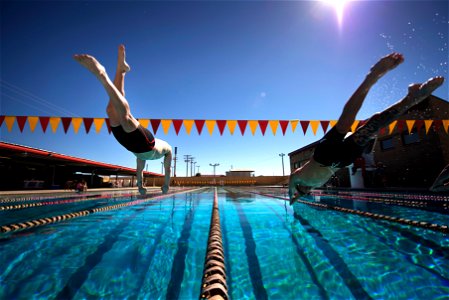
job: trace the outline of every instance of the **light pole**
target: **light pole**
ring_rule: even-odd
[[[190,162],[191,172],[192,173],[190,174],[192,178],[194,171],[194,157],[191,157]]]
[[[286,154],[282,153],[278,155],[281,157],[282,161],[282,166],[283,176],[285,176],[284,165],[284,157],[285,155]]]
[[[219,163],[214,163],[216,164],[211,164],[209,165],[213,167],[213,174],[215,178],[216,175],[216,167],[220,165]]]
[[[200,166],[199,165],[195,167],[197,167],[197,173],[201,173],[199,171]]]
[[[192,155],[184,155],[184,162],[186,162],[186,177],[188,177],[188,169],[191,156]]]

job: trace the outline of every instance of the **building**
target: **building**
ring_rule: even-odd
[[[254,172],[256,171],[250,170],[231,170],[226,172],[226,177],[254,177]]]
[[[365,179],[365,187],[376,187],[381,186],[407,188],[428,188],[440,172],[449,162],[449,135],[448,131],[449,121],[449,102],[435,96],[431,96],[420,104],[414,107],[406,114],[386,128],[381,129],[373,147],[373,156],[374,166],[365,166],[375,168],[371,175],[367,172]],[[317,143],[316,142],[289,153],[291,171],[301,166],[312,156]],[[337,186],[350,187],[350,168],[344,168],[337,172],[332,184]]]

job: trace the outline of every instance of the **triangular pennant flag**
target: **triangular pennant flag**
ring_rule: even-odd
[[[312,129],[313,134],[316,135],[318,127],[319,127],[320,123],[320,121],[316,120],[311,120],[310,123],[310,125]]]
[[[167,135],[169,131],[170,126],[172,122],[172,120],[168,119],[165,119],[161,120],[161,123],[165,134]]]
[[[392,134],[397,123],[396,119],[395,121],[391,122],[388,126],[389,130],[389,134]]]
[[[329,123],[330,128],[333,128],[336,124],[338,121],[336,120],[330,120]]]
[[[206,120],[206,126],[208,129],[209,134],[212,135],[214,130],[215,124],[215,120]]]
[[[261,131],[263,136],[265,135],[266,129],[268,125],[268,120],[259,120],[258,123],[259,123],[259,127]]]
[[[26,116],[17,116],[17,118],[16,116],[17,122],[20,132],[23,132],[23,129],[25,125],[27,118]]]
[[[55,133],[56,133],[58,127],[61,120],[60,117],[50,117],[50,118],[49,122],[52,129],[52,132]]]
[[[329,121],[324,120],[320,121],[323,132],[326,133],[329,125],[330,121]]]
[[[160,125],[161,121],[160,119],[151,119],[150,122],[151,123],[154,135],[158,134],[157,133],[157,131]]]
[[[50,118],[48,117],[39,117],[39,122],[40,120],[41,127],[44,133],[45,133],[49,123]]]
[[[291,128],[292,128],[292,132],[294,133],[299,122],[299,120],[290,120]]]
[[[83,118],[79,117],[75,117],[77,118],[72,118],[72,123],[73,129],[75,133],[76,134],[77,134],[81,125],[83,121]]]
[[[5,120],[5,122],[7,126],[8,131],[11,132],[16,118],[15,116],[6,116],[4,122]]]
[[[424,124],[424,121],[422,120],[416,120],[415,122],[415,126],[418,133]]]
[[[220,135],[222,135],[224,131],[224,129],[226,126],[227,121],[225,120],[217,120],[216,123],[217,121],[217,125],[219,129]]]
[[[138,119],[138,121],[143,128],[148,128],[149,123],[149,119]]]
[[[0,127],[1,127],[5,118],[5,116],[4,115],[0,115]]]
[[[193,120],[185,120],[183,121],[184,125],[184,126],[188,135],[190,135],[191,130],[193,126],[194,122]]]
[[[308,128],[310,122],[308,121],[300,121],[300,124],[302,128],[304,135],[305,135]]]
[[[357,128],[360,121],[358,120],[354,120],[354,121],[351,127],[351,132],[355,132]]]
[[[177,119],[173,119],[175,120],[172,120],[176,135],[178,135],[178,134],[183,123],[183,120]]]
[[[433,120],[424,120],[425,127],[426,133],[427,134],[429,130],[430,126],[431,127]]]
[[[412,131],[414,123],[415,125],[415,120],[406,120],[406,123],[409,135]]]
[[[379,130],[379,134],[381,135],[385,135],[386,133],[386,129],[387,128],[383,127]]]
[[[109,135],[110,133],[111,135],[111,129],[110,122],[109,118],[106,118],[105,120],[107,127]]]
[[[270,126],[272,131],[273,135],[276,135],[278,125],[278,121],[276,120],[270,120],[269,123]]]
[[[258,121],[254,120],[249,120],[248,123],[249,126],[253,136],[254,136],[258,125]]]
[[[442,120],[434,120],[433,123],[433,130],[436,132],[441,128],[442,124]]]
[[[449,120],[442,120],[442,124],[444,129],[447,134],[449,130],[449,128],[448,130],[449,124]]]
[[[397,132],[402,133],[403,129],[405,125],[405,120],[398,120],[397,123]]]
[[[288,127],[289,121],[284,120],[280,120],[279,122],[283,135],[285,135],[287,127]]]
[[[229,129],[231,135],[233,135],[237,124],[237,121],[235,120],[228,120],[227,123],[227,125]]]
[[[71,117],[62,117],[61,119],[63,126],[64,131],[66,134],[71,123],[72,119]]]
[[[104,122],[104,118],[94,118],[94,124],[96,131],[97,135],[99,133],[101,129]]]
[[[201,135],[202,131],[205,121],[206,120],[195,120],[194,122],[196,126],[198,134]]]
[[[83,118],[83,122],[85,127],[86,133],[87,134],[88,134],[91,128],[93,122],[93,118]]]
[[[244,135],[248,121],[246,120],[238,120],[237,122],[241,132],[242,136]]]
[[[37,125],[39,118],[35,116],[30,116],[28,117],[28,121],[30,128],[31,132],[35,132],[34,131]]]

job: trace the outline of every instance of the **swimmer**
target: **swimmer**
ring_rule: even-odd
[[[430,188],[430,191],[435,192],[449,192],[449,163],[440,173]]]
[[[124,78],[126,73],[131,70],[125,59],[125,49],[124,45],[120,45],[118,49],[118,62],[115,77],[113,83],[109,78],[105,68],[92,56],[86,54],[74,55],[74,59],[94,74],[104,87],[109,97],[109,101],[106,110],[110,123],[112,133],[119,143],[136,156],[137,162],[137,184],[140,194],[146,194],[146,190],[143,183],[143,171],[145,166],[146,160],[155,160],[164,157],[165,176],[164,185],[160,188],[164,194],[169,190],[171,166],[172,154],[172,148],[168,143],[162,140],[155,138],[150,131],[140,125],[131,113],[128,101],[125,97],[124,84]]]
[[[384,75],[389,71],[395,68],[405,60],[400,53],[392,53],[380,59],[372,68],[362,83],[357,89],[344,106],[343,111],[336,124],[319,142],[311,159],[302,166],[291,173],[289,181],[289,190],[290,204],[294,203],[298,198],[309,193],[314,188],[319,187],[326,183],[337,170],[351,164],[364,150],[371,140],[375,138],[379,129],[385,127],[405,113],[411,108],[425,99],[444,82],[444,77],[434,77],[421,84],[411,84],[408,89],[408,94],[399,101],[383,111],[375,114],[362,126],[351,135],[346,137],[371,87]]]

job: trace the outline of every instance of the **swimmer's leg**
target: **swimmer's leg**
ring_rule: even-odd
[[[130,132],[134,130],[138,127],[139,123],[132,115],[130,111],[129,105],[126,99],[113,83],[108,76],[104,67],[93,57],[89,55],[83,54],[81,55],[74,55],[74,59],[76,60],[94,74],[101,83],[105,89],[115,110],[116,114],[115,116],[110,116],[118,119],[110,120],[115,122],[119,121],[119,123],[123,128],[125,132]],[[111,121],[111,125],[119,125],[112,122]]]
[[[363,82],[354,93],[347,102],[344,107],[342,113],[335,126],[338,132],[344,134],[348,133],[355,120],[356,116],[362,105],[370,89],[377,81],[379,79],[389,71],[393,69],[403,62],[404,59],[402,55],[398,53],[392,53],[382,58],[373,66]]]
[[[363,146],[366,145],[371,139],[375,138],[379,129],[386,126],[397,119],[411,108],[430,96],[432,92],[444,83],[444,77],[434,77],[422,84],[413,84],[409,86],[408,93],[404,98],[383,111],[374,115],[361,127],[351,136],[356,144]]]

